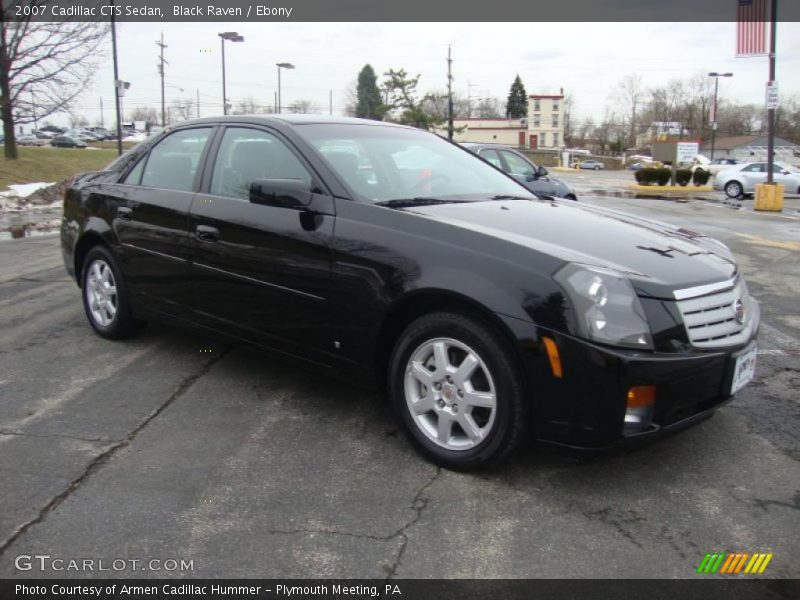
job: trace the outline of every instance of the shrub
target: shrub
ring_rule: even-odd
[[[694,172],[692,179],[695,186],[702,186],[707,184],[709,180],[711,175],[710,171],[701,168],[697,168]]]
[[[671,176],[671,169],[667,168],[657,168],[659,169],[654,169],[655,173],[656,181],[659,186],[664,186],[668,184],[670,180]]]
[[[643,168],[634,172],[635,178],[637,183],[641,185],[646,185],[649,183],[646,178],[646,174],[645,173],[647,169]]]
[[[676,184],[681,186],[685,186],[691,181],[692,177],[692,173],[690,169],[677,169],[675,179]]]

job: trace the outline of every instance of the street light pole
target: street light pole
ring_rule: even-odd
[[[769,79],[770,85],[774,85],[776,73],[776,44],[777,22],[777,0],[772,0],[771,4],[770,19],[770,40],[769,63]],[[774,162],[775,108],[768,108],[768,127],[767,170],[767,184],[773,184],[774,180],[773,174]]]
[[[116,34],[116,27],[114,13],[114,0],[110,1],[112,6],[111,19],[112,46],[113,58],[113,65],[115,88],[115,107],[116,113],[117,147],[118,155],[122,155],[122,125],[121,121],[122,117],[121,112],[118,64]]]
[[[715,149],[715,133],[717,128],[718,90],[718,83],[719,77],[732,77],[734,73],[721,73],[713,72],[708,74],[709,77],[714,77],[715,81],[714,94],[712,106],[712,111],[713,113],[711,121],[712,130],[711,135],[711,144],[710,161],[713,161]]]
[[[228,106],[226,92],[226,77],[225,54],[225,41],[238,42],[244,42],[244,37],[235,32],[223,32],[218,34],[221,39],[222,76],[223,106],[223,114],[227,115]]]
[[[277,114],[281,114],[282,110],[281,97],[281,69],[295,69],[295,67],[292,63],[285,62],[281,63],[277,63],[278,79],[277,102]]]

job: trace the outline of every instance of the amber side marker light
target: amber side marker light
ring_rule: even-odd
[[[554,340],[548,337],[542,337],[543,340],[554,378],[563,378],[563,372],[560,357],[557,346]]]
[[[656,387],[651,385],[646,386],[634,386],[629,389],[627,395],[627,404],[624,423],[624,429],[626,433],[634,433],[646,429],[652,421],[654,407],[656,394]]]

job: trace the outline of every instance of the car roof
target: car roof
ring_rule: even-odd
[[[407,129],[413,128],[394,123],[349,117],[343,117],[323,115],[303,114],[255,115],[233,115],[201,118],[184,121],[173,127],[183,127],[198,124],[231,123],[272,124],[292,126],[310,124],[337,124],[393,127]]]

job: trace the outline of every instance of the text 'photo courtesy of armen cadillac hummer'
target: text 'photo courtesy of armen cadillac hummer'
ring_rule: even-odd
[[[136,146],[102,171],[77,176],[66,193],[61,236],[65,266],[79,284],[88,322],[99,335],[109,338],[129,337],[151,318],[189,325],[262,347],[275,355],[307,362],[312,374],[332,374],[352,382],[385,388],[412,442],[431,461],[450,468],[471,469],[504,458],[524,440],[535,439],[581,448],[605,448],[679,429],[708,417],[754,377],[759,311],[726,245],[695,232],[585,203],[538,195],[495,165],[433,134],[398,125],[345,118],[293,116],[208,118],[184,122]]]

